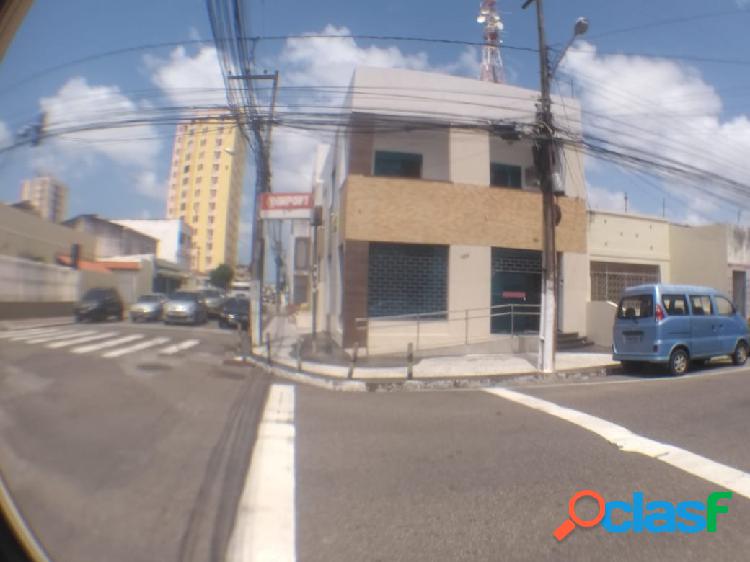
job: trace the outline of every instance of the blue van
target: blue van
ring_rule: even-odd
[[[634,367],[643,362],[665,363],[673,375],[681,375],[687,372],[691,361],[702,362],[716,356],[729,355],[736,366],[746,363],[749,347],[748,326],[746,321],[728,298],[711,288],[695,286],[651,284],[631,287],[625,290],[618,307],[613,330],[613,359],[622,362],[624,367]]]

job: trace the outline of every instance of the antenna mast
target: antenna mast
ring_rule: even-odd
[[[500,35],[504,28],[503,24],[496,8],[496,0],[483,0],[480,5],[480,11],[476,21],[483,25],[483,35],[485,44],[482,49],[482,60],[480,76],[480,80],[497,83],[501,83],[505,82],[504,70],[502,60],[500,54],[500,47],[502,43]]]

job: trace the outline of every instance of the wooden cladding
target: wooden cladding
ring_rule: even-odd
[[[542,248],[542,222],[541,195],[537,192],[434,181],[349,175],[344,190],[343,233],[347,241],[371,241],[455,245],[468,245],[537,250]],[[586,208],[584,200],[558,197],[562,218],[556,231],[557,251],[586,253]]]

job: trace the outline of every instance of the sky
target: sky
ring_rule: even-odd
[[[56,126],[100,123],[108,118],[147,114],[157,108],[224,103],[223,86],[204,0],[104,2],[100,0],[36,0],[0,65],[0,201],[16,202],[22,180],[37,173],[53,173],[70,187],[69,214],[94,213],[111,218],[158,218],[165,214],[166,185],[175,125],[146,124],[136,127],[80,131],[42,142],[40,146],[4,150],[43,110]],[[557,48],[568,40],[577,17],[584,16],[590,20],[590,31],[574,45],[560,66],[554,90],[579,99],[584,112],[584,130],[621,146],[646,151],[656,157],[684,162],[744,183],[750,183],[750,57],[747,50],[750,0],[632,0],[624,3],[596,0],[546,0],[547,41]],[[476,22],[479,0],[426,0],[363,2],[323,0],[312,2],[245,0],[245,10],[251,34],[265,37],[304,34],[402,36],[481,41],[481,28]],[[414,68],[477,77],[480,52],[472,47],[431,43],[363,40],[343,38],[264,40],[257,44],[257,69],[280,70],[282,86],[346,86],[356,65]],[[624,211],[626,193],[630,212],[665,216],[676,221],[694,224],[720,221],[750,223],[750,199],[718,189],[708,178],[702,182],[671,181],[586,157],[585,172],[591,208]],[[508,83],[535,89],[539,83],[538,55],[514,47],[536,47],[536,21],[532,10],[521,10],[522,0],[499,0],[498,5],[505,24],[503,59]],[[280,129],[274,132],[274,191],[309,191],[316,145],[321,139],[314,134]],[[281,107],[302,101],[327,107],[341,102],[339,96],[289,88],[281,95]],[[251,173],[246,173],[240,256],[247,261],[251,215]]]

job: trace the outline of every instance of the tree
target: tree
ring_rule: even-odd
[[[225,290],[229,287],[234,276],[234,271],[228,264],[221,264],[209,273],[209,278],[211,285]]]

